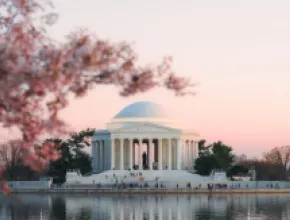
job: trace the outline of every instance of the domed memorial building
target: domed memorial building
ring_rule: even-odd
[[[107,129],[96,131],[92,141],[92,163],[93,171],[92,175],[81,176],[78,172],[67,172],[66,179],[67,186],[83,184],[87,187],[88,185],[110,187],[124,184],[128,186],[137,184],[139,186],[156,187],[157,183],[172,189],[177,187],[186,188],[192,184],[192,186],[206,184],[210,181],[227,181],[225,173],[219,173],[209,176],[202,176],[194,173],[193,169],[195,160],[198,156],[198,145],[199,135],[192,131],[183,130],[173,118],[168,113],[163,107],[152,102],[136,102],[124,108],[107,123]]]
[[[113,117],[107,125],[107,129],[103,130],[97,130],[93,137],[92,150],[92,164],[94,173],[101,173],[110,170],[149,170],[147,171],[184,170],[193,171],[194,162],[198,155],[198,134],[192,131],[188,131],[181,129],[177,122],[173,119],[163,107],[152,102],[136,102],[126,107]]]

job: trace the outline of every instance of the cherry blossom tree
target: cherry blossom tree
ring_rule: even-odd
[[[0,0],[0,89],[0,122],[5,128],[17,127],[22,133],[22,147],[30,152],[25,159],[26,163],[35,169],[39,166],[39,157],[43,163],[57,158],[53,145],[45,142],[42,150],[34,151],[34,145],[40,136],[46,132],[65,132],[65,124],[58,116],[59,111],[67,106],[69,94],[78,97],[83,97],[88,90],[100,85],[113,85],[119,88],[120,95],[126,97],[150,90],[155,87],[163,87],[173,91],[177,95],[192,94],[187,89],[192,86],[189,79],[176,76],[171,69],[171,59],[167,56],[159,65],[138,66],[137,57],[130,45],[125,42],[115,43],[99,38],[82,30],[70,33],[64,43],[57,43],[46,34],[46,27],[55,23],[57,15],[46,11],[51,7],[51,2],[47,0]],[[0,175],[4,168],[0,164]]]

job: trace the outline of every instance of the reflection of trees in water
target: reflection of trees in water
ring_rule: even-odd
[[[69,219],[76,220],[91,220],[92,218],[92,212],[91,208],[85,207],[80,208],[73,216],[68,216],[67,220],[71,220]],[[100,218],[93,218],[96,220],[103,220]]]
[[[289,196],[269,195],[263,195],[253,194],[255,195],[250,195],[234,196],[232,201],[233,205],[229,207],[232,211],[238,215],[240,214],[241,215],[248,212],[252,215],[260,215],[267,216],[271,219],[273,219],[277,217],[281,219],[282,218],[282,214],[286,209],[287,204],[290,200]]]
[[[66,220],[66,202],[64,197],[62,196],[51,197],[51,208],[50,215],[52,220]]]
[[[241,216],[249,215],[254,216],[260,216],[269,219],[273,220],[277,219],[282,219],[283,214],[285,211],[290,200],[290,196],[263,195],[259,195],[255,194],[253,195],[226,195],[215,197],[217,196],[208,196],[208,203],[200,206],[196,209],[195,214],[195,218],[199,220],[204,219],[211,219],[215,220],[222,219],[236,219],[236,217]],[[226,201],[225,210],[220,210],[214,205],[221,202],[222,200]]]
[[[0,219],[11,220],[29,220],[33,219],[58,220],[92,220],[92,210],[90,207],[86,207],[78,209],[73,213],[67,215],[66,210],[66,196],[51,196],[49,201],[49,196],[42,196],[46,199],[41,199],[41,197],[30,195],[28,196],[20,196],[19,200],[17,199],[11,199],[7,197],[0,198]],[[93,220],[99,220],[98,218]]]
[[[272,220],[276,219],[282,219],[283,212],[287,209],[287,205],[290,201],[288,196],[282,196],[282,197],[278,195],[273,195],[271,196],[265,196],[261,198],[260,196],[260,198],[256,196],[256,209],[259,214],[263,214],[267,216]]]
[[[194,220],[232,220],[232,214],[231,212],[221,213],[215,212],[212,210],[207,209],[209,208],[203,208],[203,207],[197,210],[196,211],[194,216],[195,216]]]
[[[50,219],[53,220],[92,220],[92,208],[90,207],[81,207],[74,210],[74,212],[69,212],[67,213],[68,210],[67,209],[66,202],[67,200],[65,196],[53,196],[55,197],[51,197],[51,206]],[[98,218],[94,218],[94,220],[99,220]],[[76,201],[77,203],[77,199],[76,197]]]
[[[2,210],[2,214],[1,212],[0,215],[0,219],[11,220],[23,220],[36,219],[40,219],[41,214],[43,216],[47,215],[48,211],[48,207],[46,207],[46,208],[42,206],[44,204],[38,205],[33,204],[35,203],[28,203],[20,199],[12,198],[0,198],[0,210]]]
[[[232,205],[229,202],[230,199],[226,196],[213,195],[209,194],[211,195],[207,195],[207,202],[203,205],[196,208],[193,214],[196,217],[193,219],[200,220],[232,220],[232,214],[231,209],[227,209],[227,205]]]

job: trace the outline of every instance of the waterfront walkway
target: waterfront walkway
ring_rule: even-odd
[[[17,190],[15,189],[11,191],[14,193],[46,193],[51,194],[58,193],[84,193],[89,194],[93,193],[104,194],[157,194],[155,193],[161,194],[165,193],[166,194],[207,194],[211,193],[216,194],[223,193],[221,194],[244,193],[290,193],[290,189],[215,189],[211,190],[201,189],[167,189],[139,188],[122,189],[110,188],[95,189],[89,188],[91,189],[79,188],[80,189],[74,188],[55,188],[53,189],[25,189]]]

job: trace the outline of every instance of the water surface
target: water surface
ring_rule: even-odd
[[[3,220],[92,220],[128,220],[132,219],[145,220],[205,220],[244,220],[248,219],[253,220],[273,220],[290,219],[290,195],[276,194],[264,194],[218,195],[118,195],[65,195],[17,195],[18,199],[13,199],[5,197],[0,197],[0,219]]]

